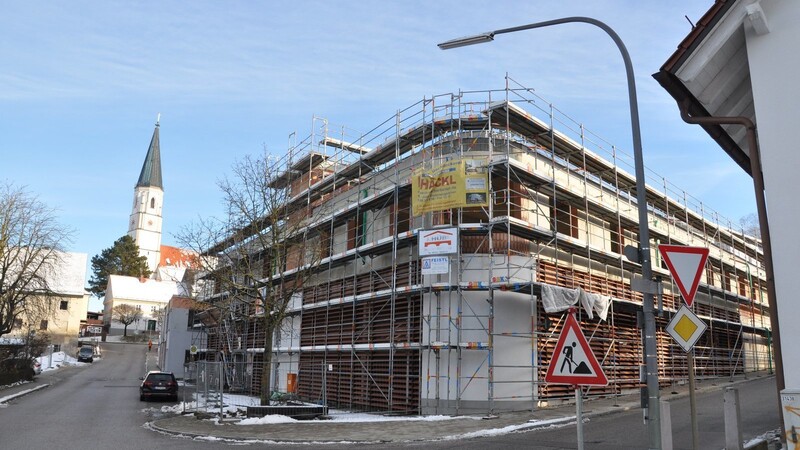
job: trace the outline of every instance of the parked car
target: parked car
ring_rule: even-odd
[[[42,373],[42,366],[40,362],[36,359],[32,359],[32,367],[34,370],[34,374],[38,375]]]
[[[177,401],[178,395],[178,384],[172,372],[150,371],[145,377],[139,379],[143,381],[140,386],[140,401],[144,401],[150,398],[161,397]]]
[[[94,353],[93,348],[86,346],[79,348],[77,358],[78,362],[86,362],[93,363],[93,357]]]

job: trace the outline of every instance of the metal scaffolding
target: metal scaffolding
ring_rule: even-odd
[[[425,98],[364,133],[330,126],[326,119],[313,118],[311,135],[299,142],[292,133],[284,165],[286,172],[275,176],[292,192],[291,201],[308,207],[311,234],[324,253],[313,279],[296,299],[272,349],[259,348],[259,322],[217,311],[214,321],[207,320],[209,358],[251,366],[227,371],[228,385],[258,393],[263,351],[273,351],[274,386],[287,392],[295,383],[298,397],[344,408],[405,413],[466,413],[532,409],[571,397],[570,387],[543,384],[543,379],[564,316],[546,312],[541,301],[550,288],[578,289],[611,299],[606,321],[580,313],[581,324],[610,381],[606,388],[592,388],[588,395],[617,396],[641,387],[641,295],[629,287],[638,265],[623,257],[623,247],[637,242],[638,221],[632,157],[575,122],[532,91],[507,77],[504,89],[453,93]],[[656,249],[659,243],[700,246],[712,249],[694,309],[710,327],[696,347],[696,372],[699,377],[724,377],[771,367],[765,275],[759,241],[651,170],[646,181],[654,273],[664,281],[663,312],[657,319],[660,379],[663,384],[684,382],[688,375],[682,351],[662,329],[682,302]],[[455,208],[413,215],[411,185],[413,170],[434,168],[453,158],[470,158],[488,173],[489,206]],[[422,275],[417,244],[420,231],[456,227],[459,243],[447,274]]]

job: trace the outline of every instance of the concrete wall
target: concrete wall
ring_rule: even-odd
[[[183,373],[183,367],[185,359],[185,352],[192,344],[192,333],[188,327],[189,310],[182,308],[170,308],[165,316],[163,328],[160,338],[159,353],[159,366],[162,370],[172,372],[176,374]]]
[[[797,150],[797,138],[794,134],[800,114],[797,106],[800,102],[800,91],[797,87],[797,75],[800,71],[800,60],[797,56],[797,49],[800,44],[800,28],[796,27],[800,19],[800,2],[792,1],[765,0],[760,2],[768,21],[770,32],[759,37],[750,27],[745,27],[747,49],[765,185],[772,245],[783,356],[785,383],[787,388],[800,389],[800,359],[793,344],[800,339],[800,333],[796,325],[800,320],[800,308],[796,306],[795,291],[796,263],[800,250],[800,241],[797,237],[797,225],[800,221],[800,208],[797,201],[797,193],[800,189],[797,172],[800,167],[800,154]]]

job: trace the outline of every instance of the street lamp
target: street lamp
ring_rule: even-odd
[[[623,42],[613,29],[604,23],[595,19],[586,17],[568,17],[497,30],[452,40],[437,44],[443,50],[493,41],[496,35],[574,22],[586,23],[599,27],[611,37],[617,46],[623,58],[627,79],[634,157],[639,228],[639,247],[638,258],[642,268],[642,276],[646,283],[652,280],[647,206],[646,199],[645,178],[640,129],[638,106],[633,69],[629,54]],[[653,294],[652,292],[643,292],[643,306],[645,345],[646,380],[648,399],[648,429],[651,449],[661,449],[658,371]]]

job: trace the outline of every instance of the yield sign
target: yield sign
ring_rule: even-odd
[[[709,252],[709,248],[671,245],[659,245],[658,248],[668,267],[672,276],[680,291],[684,300],[688,306],[692,305]]]
[[[604,386],[608,384],[607,378],[592,351],[575,317],[574,311],[570,311],[555,347],[552,359],[545,378],[547,383],[578,385],[591,385]]]

